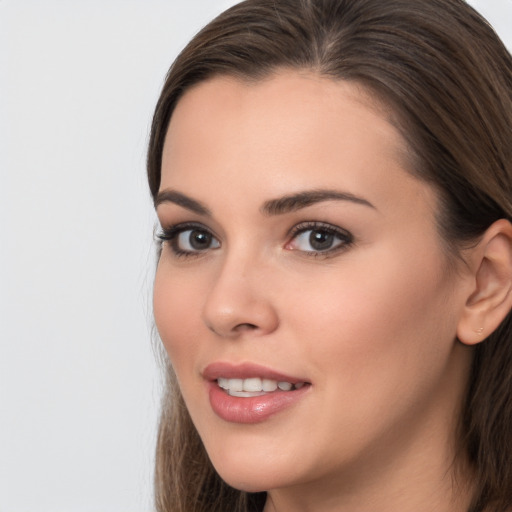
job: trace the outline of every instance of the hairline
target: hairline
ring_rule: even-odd
[[[162,152],[174,112],[183,98],[203,84],[216,80],[232,80],[244,85],[253,86],[261,84],[271,80],[284,73],[293,73],[304,77],[324,79],[334,82],[345,82],[354,85],[359,92],[351,97],[389,123],[397,132],[402,142],[396,149],[396,155],[402,168],[411,176],[431,187],[435,194],[436,201],[434,215],[437,229],[446,262],[446,270],[450,273],[459,271],[466,263],[463,255],[464,249],[470,248],[474,244],[474,240],[463,242],[449,237],[444,227],[443,220],[447,210],[446,201],[446,192],[438,185],[431,180],[427,179],[422,171],[422,165],[421,158],[411,145],[411,140],[415,136],[407,137],[406,122],[407,117],[393,100],[385,91],[378,88],[364,79],[342,77],[323,71],[321,65],[304,66],[287,64],[268,65],[253,72],[245,72],[238,70],[220,70],[214,71],[192,83],[187,85],[176,98],[162,138]]]

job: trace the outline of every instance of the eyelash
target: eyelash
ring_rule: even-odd
[[[308,256],[318,258],[327,258],[347,249],[355,242],[352,234],[346,230],[330,224],[318,221],[307,221],[299,224],[292,228],[289,234],[289,241],[285,246],[290,246],[293,242],[297,240],[300,235],[309,232],[307,231],[315,232],[315,231],[326,234],[331,235],[339,240],[339,243],[334,247],[325,250],[301,251],[298,249],[289,249],[299,251]]]
[[[217,240],[211,231],[203,225],[194,223],[182,223],[166,228],[162,228],[162,232],[157,235],[157,237],[161,243],[168,242],[173,253],[173,255],[179,258],[189,258],[198,257],[204,254],[207,250],[201,251],[190,251],[181,249],[178,244],[178,237],[183,233],[189,231],[196,231],[207,234],[213,239]]]
[[[309,221],[298,224],[291,229],[288,235],[288,241],[284,246],[290,250],[298,251],[305,255],[312,257],[322,257],[326,258],[334,255],[349,248],[354,243],[353,236],[349,232],[336,226],[318,221]],[[201,224],[191,223],[182,223],[167,228],[163,228],[161,233],[157,234],[160,243],[169,242],[173,255],[179,258],[189,258],[198,257],[203,255],[210,250],[220,247],[220,243],[214,234],[207,228]],[[300,235],[309,232],[307,231],[323,233],[337,238],[339,242],[336,246],[325,250],[317,250],[309,251],[291,248],[292,243],[297,240]],[[178,242],[179,236],[188,231],[196,231],[207,235],[217,242],[218,246],[194,251],[185,250],[179,247]]]

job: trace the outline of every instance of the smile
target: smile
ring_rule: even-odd
[[[256,377],[242,379],[240,378],[234,378],[218,377],[217,382],[218,386],[227,392],[230,396],[246,398],[260,396],[277,391],[289,391],[301,389],[306,383],[302,382],[293,383],[285,381],[279,381],[271,379]]]
[[[205,383],[210,405],[216,416],[223,420],[231,423],[254,424],[266,421],[275,415],[284,413],[288,409],[299,404],[309,395],[313,384],[303,377],[293,376],[258,364],[248,363],[236,364],[218,361],[207,366],[201,373]]]

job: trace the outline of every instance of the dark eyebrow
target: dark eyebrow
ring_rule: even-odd
[[[203,204],[179,192],[168,189],[158,193],[158,194],[154,201],[154,207],[157,208],[161,203],[170,202],[203,216],[211,216],[211,211]]]
[[[332,190],[312,190],[298,193],[271,200],[265,202],[261,209],[262,213],[269,215],[279,215],[295,211],[312,205],[321,202],[334,200],[339,201],[348,201],[375,209],[375,208],[370,202],[363,198],[359,197],[347,192],[343,192]]]

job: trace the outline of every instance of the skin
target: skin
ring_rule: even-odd
[[[453,272],[436,226],[437,198],[433,188],[411,175],[404,142],[377,104],[357,85],[322,78],[310,73],[282,71],[266,80],[251,84],[220,76],[188,90],[177,106],[168,130],[163,153],[161,191],[177,191],[207,207],[209,216],[168,199],[156,207],[163,229],[185,222],[197,223],[214,236],[211,247],[198,253],[176,255],[176,242],[164,241],[154,287],[154,312],[159,333],[175,369],[187,407],[217,471],[231,486],[248,491],[269,491],[265,512],[314,512],[459,511],[467,510],[469,489],[467,472],[455,479],[454,451],[457,421],[471,359],[471,350],[455,340],[470,292],[471,275],[462,268]],[[226,422],[212,412],[201,371],[213,361],[260,364],[312,383],[302,400],[263,422],[247,425]],[[347,200],[327,200],[273,216],[261,211],[266,201],[306,191],[327,189],[348,193],[370,204]],[[321,222],[349,232],[352,242],[335,238],[336,251],[314,253],[306,235],[297,237],[290,230],[304,222]]]

